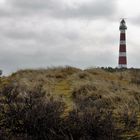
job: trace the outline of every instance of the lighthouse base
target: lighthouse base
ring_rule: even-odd
[[[118,68],[121,68],[119,69],[123,68],[127,68],[127,65],[125,64],[119,64]]]

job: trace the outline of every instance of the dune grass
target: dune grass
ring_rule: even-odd
[[[5,85],[10,82],[18,85],[22,89],[31,90],[40,85],[42,89],[46,94],[48,96],[54,96],[62,98],[66,104],[66,107],[64,112],[64,116],[67,116],[69,112],[73,109],[75,105],[81,108],[91,108],[96,106],[99,109],[104,109],[112,111],[116,120],[118,128],[127,130],[121,135],[125,139],[140,139],[140,75],[140,70],[129,69],[123,70],[114,70],[110,72],[108,69],[95,68],[91,68],[84,70],[66,66],[68,67],[57,67],[44,69],[32,70],[33,69],[26,70],[22,70],[18,71],[7,77],[1,77],[0,86],[0,90]],[[127,123],[130,123],[128,127],[133,127],[133,129],[125,129]],[[131,122],[134,118],[138,122]],[[128,118],[125,118],[125,113],[127,114]],[[135,127],[132,123],[136,123]]]

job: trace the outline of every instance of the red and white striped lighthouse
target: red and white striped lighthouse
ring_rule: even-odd
[[[125,21],[123,18],[120,23],[120,28],[119,26],[120,34],[120,39],[119,54],[119,58],[118,67],[121,68],[127,68],[127,62],[126,47],[126,36],[125,31],[127,28],[126,23],[125,25]]]

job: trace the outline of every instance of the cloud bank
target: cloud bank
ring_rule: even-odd
[[[65,65],[69,65],[78,67],[83,68],[95,66],[109,66],[116,67],[117,65],[118,50],[119,40],[119,33],[118,29],[119,23],[119,18],[122,13],[127,13],[124,11],[121,12],[123,6],[120,0],[62,0],[0,0],[0,43],[1,41],[0,49],[1,47],[0,56],[0,66],[3,70],[5,74],[8,74],[19,69],[28,68],[35,68],[53,66]],[[136,25],[139,21],[137,17],[130,23],[133,27],[140,28]],[[129,44],[133,44],[135,40],[129,39],[128,35]],[[129,52],[129,59],[135,54]],[[135,63],[136,66],[140,66],[136,61]],[[138,46],[138,42],[137,42],[135,46]],[[137,59],[139,56],[136,53]]]

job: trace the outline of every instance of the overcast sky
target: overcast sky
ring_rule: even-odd
[[[40,67],[45,68],[49,66],[63,66],[68,65],[77,67],[81,68],[85,68],[99,66],[107,66],[116,67],[118,62],[119,40],[119,26],[120,18],[126,17],[126,23],[128,28],[127,33],[127,45],[128,67],[140,67],[140,1],[136,0],[130,1],[132,0],[0,0],[0,67],[3,71],[4,74],[8,74],[12,72],[20,69],[31,68],[38,68]]]

